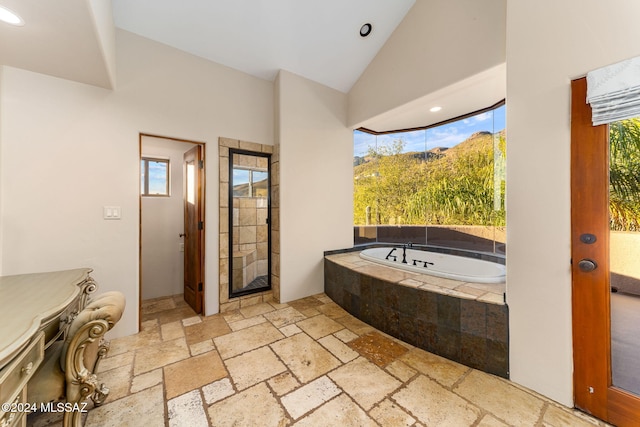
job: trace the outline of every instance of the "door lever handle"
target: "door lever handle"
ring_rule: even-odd
[[[179,236],[181,238],[186,236],[186,234],[184,233],[180,233]]]
[[[586,272],[590,272],[596,269],[598,264],[594,261],[590,259],[583,259],[579,261],[578,266],[581,271]]]

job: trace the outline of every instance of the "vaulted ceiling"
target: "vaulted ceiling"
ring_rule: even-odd
[[[0,21],[0,64],[111,89],[116,86],[115,32],[119,28],[264,79],[273,80],[279,70],[283,69],[343,92],[348,92],[414,5],[414,0],[110,0],[0,0],[0,4],[19,14],[26,23],[22,26],[13,26]],[[430,96],[428,102],[419,99],[367,123],[372,129],[387,130],[417,126],[424,121],[425,112],[434,99],[446,98],[460,106],[449,111],[470,111],[463,105],[475,96],[480,97],[474,105],[488,106],[500,99],[496,94],[504,91],[504,67],[499,67],[497,72],[472,78]],[[369,37],[361,37],[359,31],[364,23],[372,24],[373,29]]]

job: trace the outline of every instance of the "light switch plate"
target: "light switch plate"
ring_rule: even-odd
[[[117,220],[121,219],[121,207],[119,206],[104,206],[103,209],[103,218],[106,220]]]

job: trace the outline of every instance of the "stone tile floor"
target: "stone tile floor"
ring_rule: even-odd
[[[351,316],[325,295],[321,294],[285,304],[266,303],[208,317],[198,316],[177,296],[143,302],[142,331],[135,335],[112,340],[109,355],[100,365],[101,378],[111,389],[106,404],[88,411],[86,427],[121,426],[403,426],[600,426],[606,425],[579,412],[559,405],[510,382],[439,357],[389,337]],[[33,427],[59,425],[59,421],[42,416],[28,419]]]

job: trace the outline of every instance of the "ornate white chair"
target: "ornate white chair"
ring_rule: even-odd
[[[37,403],[39,409],[42,404],[64,402],[66,408],[82,408],[82,403],[90,397],[96,406],[102,405],[109,392],[108,388],[103,383],[99,383],[96,372],[99,361],[105,356],[108,350],[108,344],[103,337],[121,318],[125,305],[124,295],[119,292],[107,292],[93,298],[79,314],[73,319],[65,339],[54,343],[46,352],[45,358],[27,386],[28,403]],[[81,426],[82,412],[78,410],[64,411],[63,427]]]

